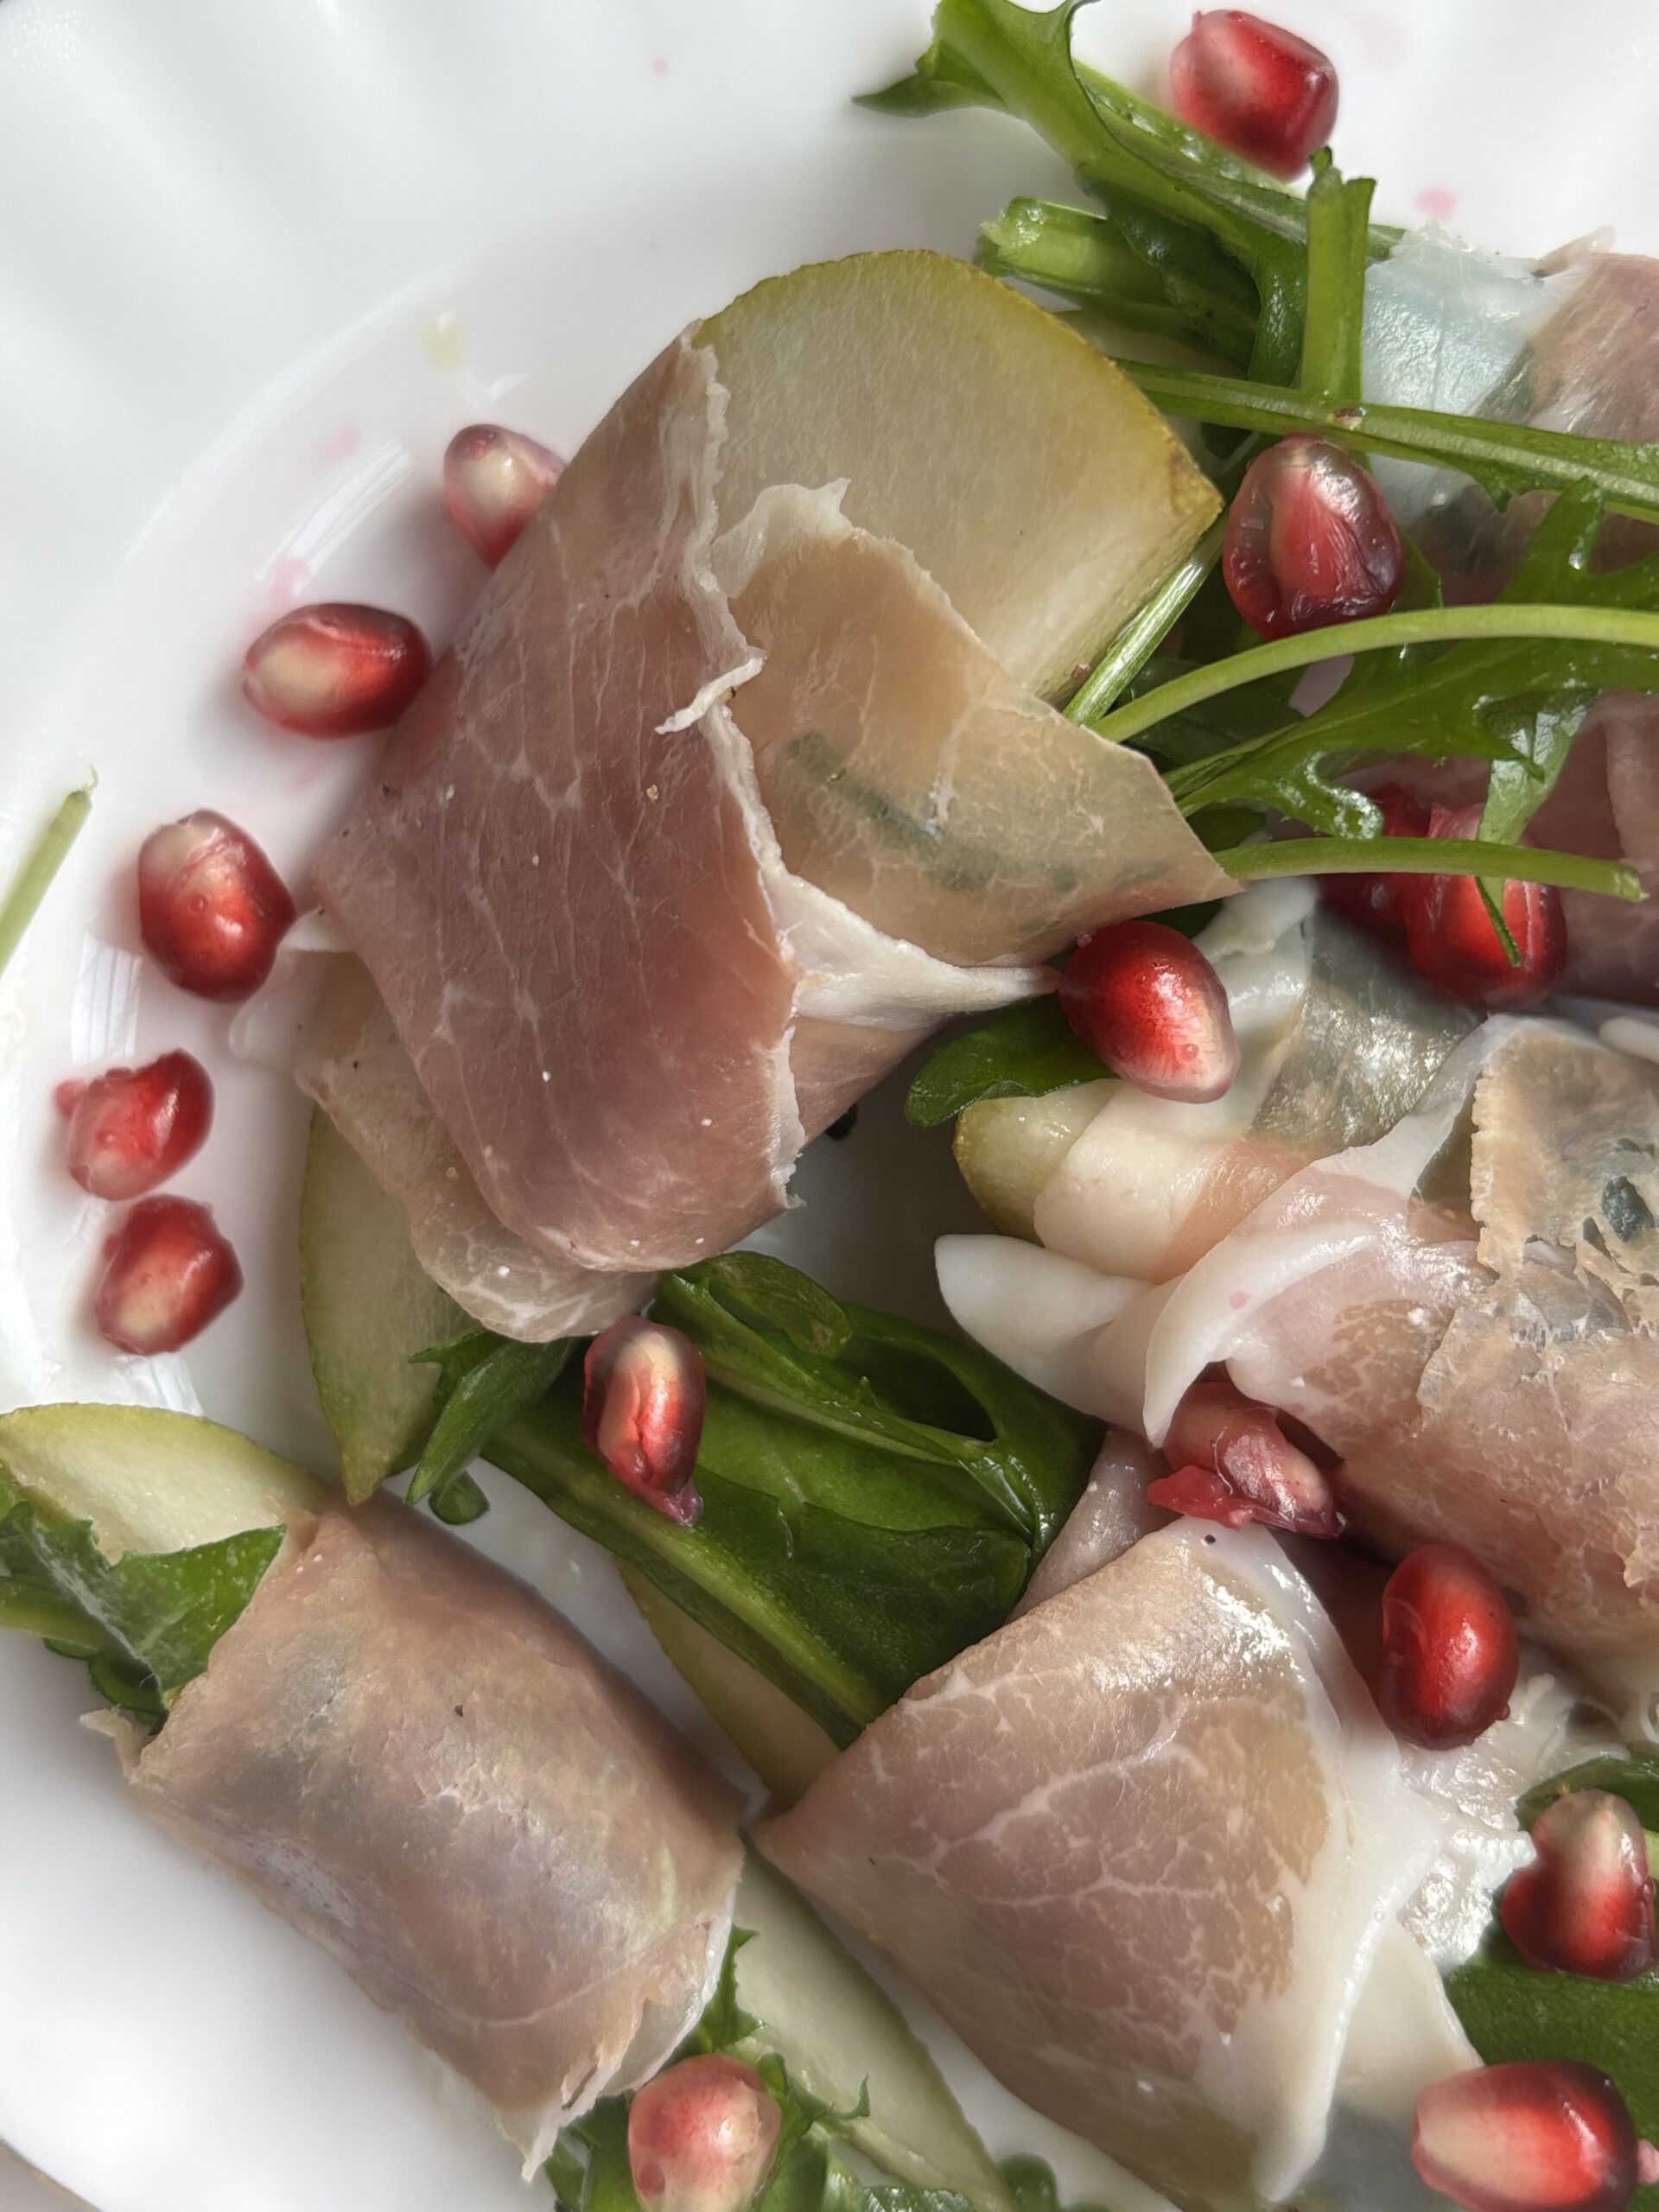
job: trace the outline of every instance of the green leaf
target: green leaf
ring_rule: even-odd
[[[1594,1789],[1620,1796],[1631,1805],[1645,1829],[1659,1831],[1659,1748],[1637,1744],[1621,1754],[1602,1754],[1536,1786],[1522,1799],[1516,1811],[1522,1825],[1529,1829],[1544,1810],[1559,1798],[1575,1790]]]
[[[0,1467],[0,1562],[9,1577],[5,1610],[21,1617],[32,1599],[56,1599],[67,1609],[57,1625],[40,1629],[60,1647],[81,1648],[92,1624],[106,1649],[151,1677],[166,1706],[204,1669],[217,1639],[238,1619],[282,1548],[285,1533],[280,1527],[244,1533],[186,1551],[149,1554],[129,1553],[112,1564],[99,1552],[88,1522],[66,1519],[29,1500],[9,1473]]]
[[[1478,2053],[1488,2063],[1539,2059],[1573,2060],[1596,2066],[1611,2076],[1630,2107],[1638,2136],[1659,2137],[1659,1974],[1623,1985],[1528,1967],[1498,1939],[1484,1953],[1452,1972],[1446,1980],[1448,1996]],[[1659,2206],[1659,2190],[1639,2190],[1634,2202],[1647,2212]]]
[[[741,2006],[737,1997],[736,1963],[738,1952],[753,1939],[753,1931],[734,1927],[729,1938],[716,1988],[691,2039],[697,2050],[713,2054],[731,2051],[753,2035],[760,2024]]]
[[[845,1743],[916,1681],[1000,1625],[1086,1480],[1098,1429],[1036,1391],[971,1345],[872,1309],[839,1303],[783,1263],[741,1253],[665,1277],[654,1312],[689,1335],[704,1359],[709,1392],[696,1478],[704,1507],[695,1527],[675,1524],[616,1481],[582,1443],[580,1374],[572,1370],[537,1403],[512,1418],[485,1444],[486,1455],[575,1527],[601,1542]]]
[[[1055,996],[1022,1002],[1001,1012],[982,1025],[950,1039],[933,1052],[914,1077],[906,1099],[906,1117],[917,1127],[930,1128],[947,1121],[981,1099],[1014,1096],[1040,1096],[1052,1090],[1099,1078],[1110,1072],[1067,1026]]]
[[[545,1344],[519,1343],[480,1328],[418,1356],[440,1368],[442,1408],[417,1463],[406,1497],[411,1504],[432,1496],[440,1518],[464,1522],[477,1518],[487,1503],[463,1471],[501,1426],[546,1394],[566,1364],[574,1345],[569,1339]]]
[[[1002,2161],[1001,2171],[1020,2212],[1063,2212],[1058,2185],[1052,2169],[1041,2158],[1022,2153]],[[1073,2212],[1090,2212],[1090,2208],[1077,2207]]]

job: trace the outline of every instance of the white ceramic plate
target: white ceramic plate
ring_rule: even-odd
[[[906,126],[854,112],[849,96],[895,75],[925,40],[919,0],[0,0],[0,875],[70,785],[98,774],[93,821],[0,995],[0,1399],[146,1398],[206,1409],[302,1457],[325,1450],[296,1320],[294,1230],[302,1116],[277,1078],[226,1058],[223,1018],[167,988],[137,955],[130,864],[149,827],[202,804],[245,822],[296,879],[364,759],[266,732],[239,706],[233,672],[247,637],[296,598],[361,597],[407,608],[443,637],[480,578],[437,507],[437,462],[449,433],[468,418],[505,418],[569,450],[627,378],[677,328],[769,270],[859,247],[923,242],[962,251],[1005,195],[1066,183],[1023,130],[978,114]],[[0,2134],[102,2212],[487,2212],[528,2203],[511,2158],[396,2028],[287,1928],[130,1816],[105,1747],[74,1725],[89,1696],[79,1673],[11,1638],[0,1656]],[[1344,75],[1340,158],[1382,176],[1385,214],[1441,217],[1490,244],[1536,250],[1611,221],[1628,245],[1659,249],[1650,123],[1659,61],[1652,0],[1276,0],[1275,12],[1330,48]],[[87,1328],[86,1295],[106,1217],[61,1175],[50,1088],[73,1069],[183,1043],[219,1078],[219,1124],[187,1187],[214,1203],[247,1268],[248,1292],[187,1358],[145,1363],[113,1357]],[[804,1178],[818,1201],[781,1232],[785,1247],[843,1289],[926,1302],[928,1242],[957,1206],[941,1143],[904,1133],[890,1105]],[[529,1503],[501,1493],[481,1538],[544,1586],[683,1719],[689,1702],[636,1629],[607,1564]],[[943,2037],[940,2051],[995,2148],[1045,2151],[1076,2193],[1113,2187],[1101,2160],[1023,2113]],[[1148,89],[1187,12],[1176,0],[1116,0],[1084,19],[1084,48]],[[22,2209],[34,2183],[3,2169],[0,2202]]]

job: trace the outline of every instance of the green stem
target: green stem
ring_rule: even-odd
[[[12,1630],[50,1641],[66,1653],[86,1658],[119,1648],[76,1605],[31,1583],[0,1579],[0,1630]]]
[[[91,785],[67,795],[25,860],[0,906],[0,974],[5,969],[88,817],[92,802]]]
[[[1254,682],[1357,652],[1473,639],[1563,639],[1634,648],[1659,654],[1659,613],[1605,607],[1498,603],[1494,605],[1415,609],[1277,639],[1193,670],[1118,708],[1093,726],[1098,734],[1118,742],[1129,741],[1164,720]],[[1655,688],[1659,690],[1659,668],[1655,667]],[[1175,789],[1179,771],[1169,779]]]
[[[1481,483],[1499,499],[1532,489],[1562,490],[1588,481],[1616,512],[1659,523],[1659,448],[1410,408],[1374,404],[1343,405],[1303,391],[1157,365],[1120,360],[1119,365],[1159,408],[1220,426],[1257,430],[1278,436],[1303,429],[1334,435],[1371,453],[1456,469]]]
[[[1083,724],[1097,723],[1139,674],[1198,594],[1220,557],[1225,534],[1225,516],[1217,519],[1185,560],[1165,581],[1117,635],[1064,710],[1067,718]]]
[[[1212,857],[1239,880],[1306,874],[1390,873],[1471,874],[1491,880],[1529,881],[1599,893],[1638,902],[1646,896],[1636,871],[1625,866],[1578,855],[1503,845],[1471,839],[1374,839],[1294,838],[1219,850]]]
[[[1315,175],[1307,195],[1307,293],[1300,383],[1304,391],[1334,406],[1353,407],[1363,397],[1365,281],[1369,257],[1369,213],[1375,184],[1369,179],[1343,180],[1326,153],[1315,156]]]

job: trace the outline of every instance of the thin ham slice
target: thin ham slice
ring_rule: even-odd
[[[760,1847],[906,1971],[1000,2079],[1038,2108],[1090,2138],[1188,2208],[1231,2207],[1288,2196],[1319,2156],[1354,2007],[1388,1928],[1437,1852],[1445,1818],[1404,1788],[1398,1754],[1313,1594],[1263,1531],[1222,1532],[1185,1522],[1153,1533],[918,1685],[820,1777],[794,1808],[760,1827]]]
[[[482,2093],[533,2171],[565,2120],[652,2075],[700,2016],[724,1956],[741,1854],[734,1794],[709,1774],[631,1687],[529,1590],[391,1500],[353,1511],[328,1503],[296,1558],[270,1575],[131,1769],[131,1784],[144,1808],[190,1846],[226,1866],[342,1962],[364,1988]]]

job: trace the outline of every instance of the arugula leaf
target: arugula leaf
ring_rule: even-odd
[[[521,1343],[480,1328],[416,1356],[418,1360],[439,1366],[441,1408],[417,1462],[405,1497],[412,1505],[431,1497],[436,1515],[456,1526],[478,1518],[488,1502],[464,1471],[493,1433],[512,1417],[545,1395],[563,1368],[574,1346],[569,1339],[543,1344]]]
[[[931,1128],[952,1118],[979,1100],[1014,1096],[1040,1096],[1056,1089],[1100,1078],[1111,1072],[1067,1026],[1056,997],[1049,996],[1006,1008],[979,1027],[954,1038],[934,1052],[914,1077],[906,1099],[906,1117],[917,1127]]]
[[[1659,1832],[1659,1747],[1636,1744],[1621,1754],[1605,1754],[1592,1758],[1535,1787],[1520,1801],[1516,1815],[1522,1827],[1529,1828],[1548,1806],[1563,1796],[1580,1789],[1598,1789],[1624,1798],[1635,1810],[1644,1828]]]
[[[181,1552],[157,1554],[127,1554],[111,1565],[99,1551],[88,1522],[67,1520],[29,1500],[5,1469],[0,1467],[0,1562],[10,1579],[1,1583],[0,1625],[29,1626],[31,1611],[46,1624],[34,1629],[75,1656],[111,1656],[130,1663],[152,1680],[162,1706],[170,1706],[181,1690],[204,1669],[217,1639],[238,1619],[282,1548],[285,1532],[280,1527],[248,1532]]]
[[[1478,2055],[1487,2063],[1538,2059],[1573,2060],[1594,2065],[1611,2075],[1630,2107],[1638,2137],[1659,2135],[1659,1973],[1623,1985],[1528,1967],[1501,1937],[1495,1937],[1487,1949],[1446,1977],[1447,1994]],[[1649,2212],[1659,2205],[1659,2188],[1639,2190],[1634,2202]]]
[[[1098,1428],[1045,1397],[972,1346],[892,1316],[836,1301],[796,1271],[763,1255],[737,1253],[664,1278],[655,1313],[687,1332],[703,1356],[709,1385],[696,1480],[704,1510],[694,1528],[672,1523],[619,1484],[582,1443],[580,1370],[568,1369],[548,1393],[486,1435],[481,1416],[468,1426],[467,1443],[630,1566],[845,1743],[918,1679],[999,1626],[1084,1485]]]

